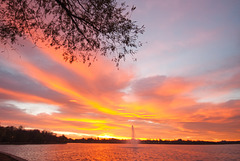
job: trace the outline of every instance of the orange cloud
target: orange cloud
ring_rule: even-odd
[[[192,139],[224,139],[228,138],[236,140],[240,138],[235,134],[240,131],[237,125],[240,115],[238,110],[239,100],[222,103],[202,103],[198,101],[201,97],[196,94],[201,89],[207,88],[208,82],[204,76],[200,77],[179,77],[157,76],[141,78],[136,78],[133,71],[124,68],[117,71],[114,65],[103,60],[99,60],[96,64],[89,68],[83,65],[75,63],[70,65],[62,61],[60,57],[43,53],[39,52],[40,53],[29,55],[25,53],[20,61],[13,60],[14,65],[3,65],[7,70],[0,71],[1,74],[9,78],[1,77],[0,95],[4,97],[0,99],[0,122],[6,125],[23,125],[27,127],[37,128],[55,131],[77,138],[93,136],[94,137],[108,137],[127,138],[131,137],[131,125],[133,124],[135,128],[137,138]],[[53,113],[49,115],[42,113],[35,116],[13,106],[6,105],[6,100],[12,100],[29,103],[44,103],[59,106],[59,113]],[[239,87],[236,80],[240,75],[236,73],[227,79],[211,83],[216,83],[216,87],[225,84],[226,92],[233,88]],[[229,126],[229,128],[223,128],[220,136],[221,126]],[[12,79],[14,75],[19,80]],[[28,89],[28,87],[34,88],[35,90]],[[212,92],[217,91],[215,87]],[[50,52],[45,49],[44,52]],[[42,63],[38,60],[44,60]]]

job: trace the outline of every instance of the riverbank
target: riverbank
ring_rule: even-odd
[[[23,159],[13,155],[7,153],[1,152],[0,153],[0,161],[28,161],[24,159]]]

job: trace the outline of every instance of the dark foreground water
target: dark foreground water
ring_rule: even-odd
[[[240,144],[234,145],[161,145],[145,144],[141,144],[137,146],[133,146],[129,144],[91,144],[73,143],[71,144],[64,144],[60,145],[56,144],[46,145],[0,145],[0,151],[6,152],[17,156],[21,157],[30,161],[60,161],[83,160],[124,160],[143,160],[150,161],[148,160],[181,161],[234,161],[240,161]]]

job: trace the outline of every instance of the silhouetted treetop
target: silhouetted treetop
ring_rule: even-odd
[[[46,131],[41,131],[37,129],[31,130],[26,130],[21,126],[18,128],[11,126],[6,127],[0,126],[0,144],[40,144],[59,143],[67,143],[68,139],[64,135],[60,136],[56,136],[54,133]]]
[[[78,60],[84,62],[91,63],[94,59],[95,61],[97,54],[105,56],[111,55],[117,66],[120,60],[124,59],[127,54],[134,55],[137,49],[141,44],[137,37],[144,32],[144,26],[139,27],[136,22],[131,20],[131,15],[135,8],[134,6],[130,8],[124,3],[119,4],[116,0],[0,0],[0,38],[2,44],[7,45],[19,44],[19,38],[30,38],[36,45],[39,41],[44,43],[48,46],[54,47],[56,49],[61,49],[64,59],[71,63]]]

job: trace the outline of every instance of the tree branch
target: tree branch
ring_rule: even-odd
[[[74,16],[72,14],[60,0],[55,0],[62,8],[63,9],[64,9],[69,17],[75,25],[77,29],[83,36],[87,41],[89,44],[90,42],[90,41],[81,30],[78,26],[78,25],[75,21],[72,16]]]

